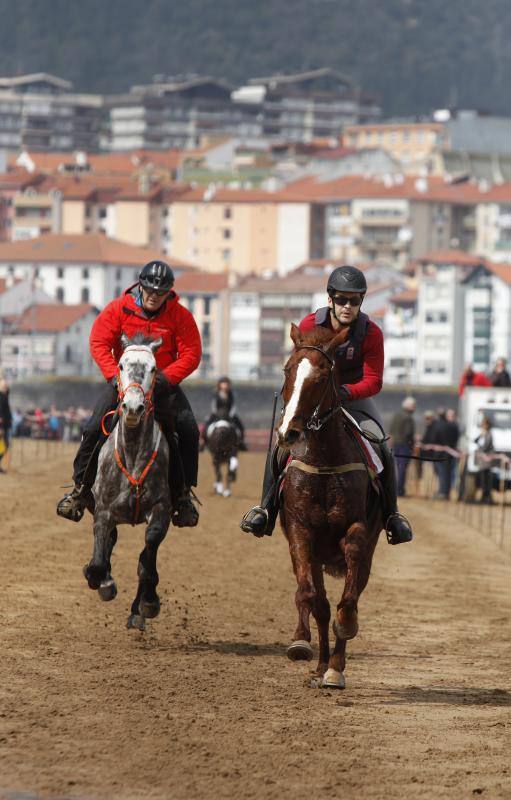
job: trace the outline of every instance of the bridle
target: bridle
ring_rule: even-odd
[[[359,412],[369,419],[381,430],[382,436],[381,438],[370,432],[363,429],[347,411],[343,406],[341,401],[337,405],[335,402],[340,396],[339,388],[336,383],[335,374],[335,357],[331,355],[320,347],[315,345],[301,345],[295,348],[295,352],[303,349],[314,350],[318,352],[326,358],[330,364],[330,369],[327,384],[319,402],[316,406],[311,416],[304,426],[311,431],[318,431],[337,414],[342,412],[349,422],[356,427],[361,436],[367,439],[372,443],[381,444],[388,440],[388,437],[377,419],[367,412],[360,409]],[[326,395],[329,388],[332,390],[332,401],[329,410],[322,416],[320,416],[320,409],[324,401]]]
[[[329,361],[330,365],[330,370],[325,388],[320,400],[306,424],[307,429],[313,431],[318,431],[334,416],[341,411],[342,407],[340,403],[336,406],[335,401],[339,396],[339,390],[335,378],[335,358],[319,346],[313,345],[301,345],[295,348],[295,352],[305,349],[317,351]],[[329,409],[326,414],[320,417],[320,410],[330,387],[332,391],[332,401]]]
[[[146,416],[153,411],[154,407],[153,400],[153,396],[156,378],[156,371],[154,372],[151,384],[146,393],[142,385],[137,382],[133,382],[122,388],[121,375],[120,363],[119,365],[117,376],[117,383],[120,413],[122,413],[122,402],[129,389],[136,389],[142,393],[144,405],[145,407],[144,416]],[[132,345],[128,348],[130,351],[137,350],[147,352],[148,349],[144,347],[137,347]]]

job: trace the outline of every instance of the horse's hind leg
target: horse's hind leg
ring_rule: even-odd
[[[221,467],[220,462],[218,458],[214,457],[213,462],[215,473],[215,480],[214,487],[215,493],[220,495],[223,494],[223,483],[221,471]]]
[[[323,675],[328,667],[330,655],[329,642],[330,605],[327,598],[324,582],[322,566],[318,564],[312,564],[312,575],[316,591],[316,598],[312,610],[313,615],[317,624],[319,641],[319,653],[317,670],[316,671],[318,675]]]
[[[293,521],[289,526],[288,531],[289,546],[295,575],[298,585],[295,600],[298,611],[298,625],[295,631],[294,640],[287,650],[288,657],[292,660],[313,660],[313,651],[311,646],[310,615],[316,600],[316,591],[312,574],[309,539],[306,529]]]

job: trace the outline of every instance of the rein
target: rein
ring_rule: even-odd
[[[158,451],[161,438],[161,428],[157,425],[157,435],[154,437],[153,450],[148,462],[138,478],[128,472],[122,461],[118,448],[118,435],[119,427],[115,427],[114,442],[114,452],[116,461],[121,471],[135,490],[135,507],[132,525],[137,524],[140,511],[140,498],[144,481],[148,473],[156,458]]]

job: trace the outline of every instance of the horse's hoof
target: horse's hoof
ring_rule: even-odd
[[[139,604],[139,612],[142,618],[149,618],[151,619],[157,617],[160,612],[160,602],[157,598],[157,601],[151,602],[141,600]]]
[[[83,574],[87,581],[88,585],[91,590],[99,590],[101,583],[101,579],[93,568],[92,569],[89,563],[83,567]]]
[[[129,617],[127,623],[127,629],[136,629],[141,631],[145,631],[145,621],[144,617],[138,614],[131,613]]]
[[[325,673],[322,680],[321,688],[336,689],[345,689],[345,679],[343,673],[339,672],[332,668],[329,668]]]
[[[216,482],[214,485],[214,490],[217,495],[222,495],[223,493],[223,487],[222,483]]]
[[[231,495],[231,490],[229,489],[225,489],[223,492],[223,497],[226,498],[230,497]]]
[[[115,581],[110,575],[108,578],[102,581],[98,589],[98,593],[102,601],[108,602],[113,600],[117,595],[117,587]]]
[[[358,632],[359,627],[357,621],[350,627],[341,624],[338,619],[334,619],[332,626],[333,632],[336,637],[341,640],[349,640],[355,638]]]
[[[287,657],[293,661],[311,661],[314,657],[312,648],[309,642],[302,640],[296,640],[287,648]]]

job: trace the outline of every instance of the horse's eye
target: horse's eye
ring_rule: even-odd
[[[123,364],[121,362],[119,365],[119,369],[122,371],[124,368]]]
[[[150,371],[152,373],[154,373],[156,368],[154,367],[156,366],[153,366]]]

